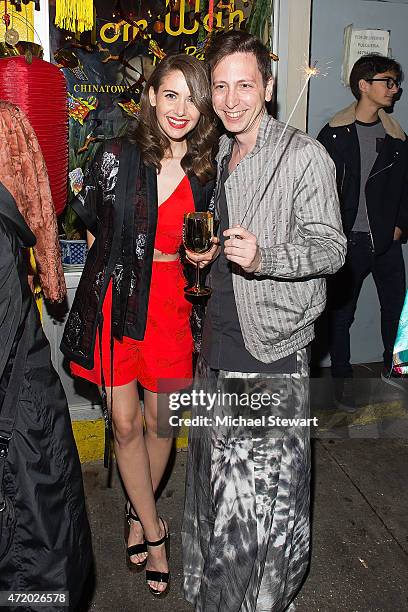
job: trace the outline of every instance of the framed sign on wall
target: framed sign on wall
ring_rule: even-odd
[[[344,50],[342,70],[342,81],[345,86],[349,85],[349,78],[351,70],[354,64],[361,56],[374,53],[388,56],[389,52],[390,34],[390,30],[372,29],[355,29],[351,23],[344,29]]]

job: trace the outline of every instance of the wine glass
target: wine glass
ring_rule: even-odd
[[[200,254],[208,252],[213,245],[212,241],[214,224],[212,212],[190,212],[184,214],[183,238],[183,242],[186,249],[195,253]],[[184,289],[186,295],[195,296],[209,296],[212,290],[208,287],[201,287],[200,278],[200,267],[196,263],[196,278],[195,285]]]

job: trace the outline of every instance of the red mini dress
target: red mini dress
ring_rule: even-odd
[[[111,378],[111,353],[110,348],[112,296],[112,280],[109,284],[102,308],[104,324],[102,334],[102,360],[105,383],[107,387],[124,385],[136,379],[146,389],[156,392],[172,390],[183,387],[177,379],[191,379],[193,343],[189,320],[191,312],[191,305],[184,296],[184,288],[186,284],[181,263],[178,259],[170,262],[153,261],[148,307],[147,322],[144,339],[139,341],[126,337],[121,341],[114,338],[113,363],[113,382]],[[158,218],[154,248],[166,254],[176,254],[182,241],[182,230],[185,212],[194,212],[194,202],[188,177],[185,176],[170,196],[158,207]],[[93,369],[89,370],[71,362],[71,370],[72,374],[86,379],[98,385],[102,385],[99,339],[98,329],[95,345]]]

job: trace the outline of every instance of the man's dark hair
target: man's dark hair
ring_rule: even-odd
[[[396,60],[377,54],[370,54],[360,57],[355,63],[350,74],[350,86],[353,94],[357,100],[360,100],[361,94],[359,87],[359,81],[362,79],[367,80],[375,77],[375,75],[386,72],[394,72],[398,81],[402,80],[402,70],[400,65]]]
[[[251,53],[255,55],[258,67],[262,77],[265,86],[272,75],[270,54],[266,46],[262,43],[260,39],[253,35],[241,30],[231,30],[226,32],[216,35],[209,49],[206,54],[206,59],[212,69],[223,59],[228,56],[235,53]]]

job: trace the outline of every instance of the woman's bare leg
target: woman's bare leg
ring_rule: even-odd
[[[164,529],[156,510],[149,458],[144,436],[142,415],[136,380],[126,385],[113,387],[113,399],[112,422],[115,454],[121,476],[129,499],[141,522],[131,521],[131,528],[128,545],[138,544],[143,542],[144,537],[152,542],[164,536]],[[149,444],[152,453],[160,452],[164,454],[165,458],[154,462],[155,481],[159,482],[166,466],[171,447],[171,439],[164,446],[156,436],[157,446]],[[156,423],[153,415],[157,413],[157,395],[151,392],[146,392],[145,401],[145,414],[148,438],[152,433],[152,427],[156,432]],[[167,573],[168,569],[164,546],[155,548],[150,546],[151,560],[151,569]],[[131,558],[139,563],[145,559],[147,553],[142,553]],[[159,590],[164,590],[166,585],[151,581],[151,586]],[[111,388],[107,389],[108,403],[110,404]],[[161,468],[161,477],[159,473]]]
[[[150,469],[143,439],[143,419],[136,381],[124,385],[106,389],[109,408],[111,411],[111,396],[113,400],[112,425],[114,437],[114,447],[120,473],[130,500],[129,487],[133,488],[133,475],[137,474],[136,488],[143,487],[143,482],[147,483],[143,492],[149,492],[150,475]],[[131,520],[128,546],[143,543],[144,539],[142,524]],[[146,552],[131,556],[132,562],[141,563],[147,557]]]
[[[144,390],[144,413],[146,426],[145,435],[145,443],[150,463],[150,470],[153,490],[156,491],[161,481],[168,462],[173,442],[173,437],[166,438],[159,436],[157,432],[158,428],[158,398],[157,394],[147,390]],[[168,572],[168,565],[166,557],[165,545],[157,547],[149,547],[148,559],[146,569],[164,572]],[[160,520],[160,530],[150,537],[145,527],[145,536],[148,540],[152,541],[161,539],[165,534],[162,522]],[[164,590],[166,586],[150,580],[149,583],[154,589],[160,590]]]

